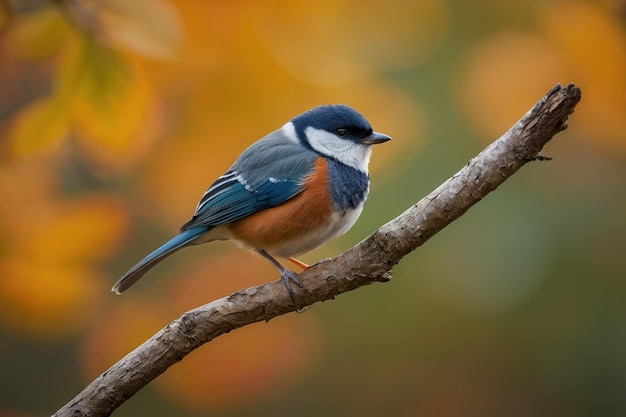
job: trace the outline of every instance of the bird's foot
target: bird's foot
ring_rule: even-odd
[[[294,304],[298,307],[298,303],[296,302],[294,293],[291,284],[292,282],[301,288],[305,288],[304,287],[299,278],[298,274],[293,271],[289,270],[285,268],[277,261],[263,249],[259,249],[258,252],[260,254],[272,263],[281,273],[281,277],[290,296]],[[293,261],[293,258],[289,258],[289,259]],[[308,265],[304,264],[304,265],[308,267]]]
[[[292,282],[296,284],[299,288],[304,288],[304,287],[299,278],[298,274],[293,271],[284,268],[281,272],[281,277],[290,296],[293,302],[297,305],[294,293],[291,284]]]

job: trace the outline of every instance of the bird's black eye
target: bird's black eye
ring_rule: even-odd
[[[340,136],[344,136],[348,133],[346,128],[340,128],[336,130],[337,135]]]

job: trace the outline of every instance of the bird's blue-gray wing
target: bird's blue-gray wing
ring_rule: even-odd
[[[180,229],[185,230],[200,226],[213,227],[241,219],[262,210],[276,206],[290,199],[302,191],[304,180],[315,168],[316,153],[284,137],[279,129],[247,148],[229,170],[211,185],[198,204],[193,218]]]

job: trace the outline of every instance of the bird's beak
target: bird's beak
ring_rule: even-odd
[[[366,145],[370,145],[379,144],[391,140],[392,138],[384,134],[377,132],[373,132],[372,134],[360,140],[359,142]]]

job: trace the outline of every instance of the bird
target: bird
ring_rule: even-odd
[[[275,257],[284,258],[306,270],[309,266],[293,257],[310,251],[327,241],[345,233],[354,225],[362,211],[370,189],[368,167],[372,146],[392,140],[390,136],[374,131],[364,116],[348,105],[330,104],[316,107],[295,117],[281,127],[255,142],[242,152],[231,167],[210,186],[198,203],[192,218],[180,227],[179,234],[149,254],[119,278],[111,290],[120,295],[160,261],[186,246],[215,241],[232,241],[238,246],[255,251],[269,261],[278,271],[291,298],[295,302],[292,282],[302,288],[298,274],[282,265]]]

